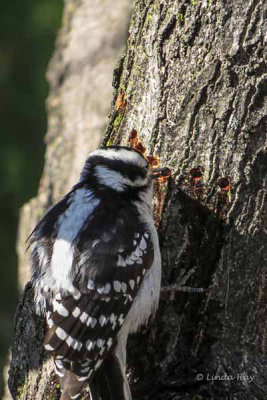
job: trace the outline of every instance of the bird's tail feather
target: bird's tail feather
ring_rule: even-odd
[[[119,360],[115,354],[111,354],[103,363],[95,375],[89,386],[92,400],[132,400],[131,394],[128,382],[123,368]]]
[[[62,372],[62,377],[60,377],[60,383],[63,390],[61,394],[60,400],[80,400],[82,397],[83,390],[86,384],[86,382],[79,382],[76,375],[71,371],[67,370],[64,370],[64,375]]]

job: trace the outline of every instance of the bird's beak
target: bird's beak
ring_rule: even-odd
[[[167,167],[160,167],[156,168],[151,168],[151,175],[152,179],[154,179],[165,180],[169,178],[171,174],[171,170]]]

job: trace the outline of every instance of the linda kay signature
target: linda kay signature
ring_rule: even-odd
[[[211,374],[207,373],[207,375],[199,374],[196,377],[198,381],[204,380],[211,381],[235,381],[233,380],[240,381],[245,381],[249,383],[250,383],[254,380],[255,376],[245,374],[245,373],[238,374],[234,375],[222,374],[221,375],[215,374]]]

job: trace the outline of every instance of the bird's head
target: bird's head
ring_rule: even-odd
[[[97,185],[105,189],[111,189],[122,194],[129,191],[134,192],[146,191],[151,189],[153,179],[160,177],[164,173],[164,168],[151,169],[145,157],[139,152],[131,148],[120,146],[113,146],[97,150],[90,154],[86,162],[81,175],[81,180],[85,181],[89,179],[93,176]]]

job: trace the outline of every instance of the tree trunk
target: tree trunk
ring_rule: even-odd
[[[267,253],[265,244],[267,163],[266,146],[266,94],[267,90],[266,53],[266,2],[259,0],[227,2],[221,0],[191,1],[155,0],[137,0],[131,19],[126,55],[114,73],[114,85],[117,90],[103,144],[128,144],[129,131],[136,129],[149,152],[160,156],[162,164],[172,168],[173,174],[164,197],[164,206],[159,230],[163,264],[163,287],[160,307],[155,320],[149,327],[130,339],[128,361],[130,378],[134,399],[174,400],[197,399],[265,399],[267,395],[266,322],[266,263]],[[85,124],[87,109],[80,103],[74,105],[67,91],[66,123],[62,124],[62,115],[59,111],[65,99],[56,95],[63,90],[75,91],[76,61],[70,61],[78,50],[85,52],[82,42],[78,49],[73,47],[70,35],[65,35],[63,43],[70,51],[58,68],[56,61],[49,70],[52,93],[50,100],[50,129],[48,137],[46,166],[38,197],[24,212],[21,224],[31,216],[33,226],[43,209],[55,201],[73,182],[86,151],[81,144],[94,140]],[[44,363],[41,344],[44,326],[34,313],[31,287],[27,286],[17,312],[9,385],[13,398],[40,400],[56,396],[57,391],[51,360]],[[80,144],[73,152],[71,139],[62,146],[63,138],[71,131]],[[166,285],[185,286],[184,291],[168,291]],[[70,11],[82,18],[82,3],[77,2],[77,8]],[[79,97],[86,98],[86,84],[79,88]],[[83,67],[91,71],[92,65],[86,56]],[[188,287],[202,287],[204,291],[192,292]],[[82,19],[80,28],[86,29],[88,20]],[[119,95],[125,101],[114,103]],[[73,32],[79,27],[72,23]],[[71,175],[69,163],[74,167]]]

